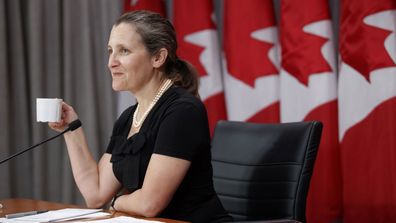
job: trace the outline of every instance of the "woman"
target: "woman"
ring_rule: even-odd
[[[137,104],[126,109],[115,123],[111,139],[106,152],[97,164],[90,154],[82,128],[65,134],[65,138],[75,180],[86,202],[88,207],[101,207],[114,197],[111,205],[115,210],[148,217],[158,216],[195,222],[218,222],[231,220],[224,210],[213,188],[210,148],[210,139],[206,111],[198,96],[198,83],[196,71],[187,63],[179,59],[176,55],[177,43],[174,29],[168,21],[157,14],[145,11],[134,11],[123,15],[118,19],[112,29],[108,43],[109,59],[108,66],[112,75],[112,86],[115,91],[129,91],[137,98]],[[65,103],[63,107],[62,121],[58,123],[50,123],[50,127],[60,132],[72,121],[78,118],[73,108]],[[114,196],[121,190],[121,196]]]

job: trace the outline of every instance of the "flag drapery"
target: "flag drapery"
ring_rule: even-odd
[[[339,79],[339,107],[340,125],[339,130],[340,134],[344,201],[344,222],[396,222],[396,163],[396,34],[396,1],[392,0],[350,0],[341,3],[340,47],[341,61]]]
[[[320,145],[307,199],[307,208],[306,213],[308,222],[331,222],[341,217],[342,201],[341,175],[338,137],[336,72],[333,35],[329,8],[326,0],[281,0],[280,40],[282,48],[282,65],[280,77],[281,100],[281,121],[286,122],[320,120],[324,126]]]
[[[221,9],[214,10],[214,0],[172,0],[171,18],[177,32],[179,57],[188,61],[196,67],[200,75],[200,95],[207,109],[212,133],[217,121],[222,119],[264,123],[271,122],[288,122],[318,120],[323,122],[324,129],[307,199],[307,222],[329,223],[338,221],[347,222],[396,222],[396,106],[396,0],[349,0],[341,1],[340,25],[338,29],[340,43],[336,46],[333,21],[327,0],[281,0],[278,23],[272,0],[224,0]],[[160,12],[165,16],[165,1],[158,0],[125,1],[125,10],[145,9]]]
[[[250,0],[246,3],[242,4],[237,0],[228,0],[224,2],[224,31],[223,35],[224,49],[224,75],[225,91],[227,106],[227,110],[230,120],[257,122],[279,122],[279,71],[278,40],[274,9],[272,0]]]

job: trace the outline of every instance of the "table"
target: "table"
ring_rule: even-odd
[[[20,198],[16,198],[14,199],[10,199],[0,200],[0,204],[4,205],[0,210],[0,217],[4,217],[7,214],[30,211],[41,210],[54,210],[66,208],[84,208],[84,207],[76,205],[58,203],[39,200],[24,199]],[[181,223],[184,221],[179,221],[175,220],[160,218],[143,218],[149,220],[155,220],[170,223]],[[127,214],[122,212],[109,211],[105,211],[111,213],[110,217],[125,216],[131,216]],[[133,216],[132,217],[142,218],[144,217]]]

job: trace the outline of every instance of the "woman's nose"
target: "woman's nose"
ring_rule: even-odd
[[[109,57],[108,66],[110,68],[115,67],[119,65],[119,61],[117,57],[113,54],[112,53]]]

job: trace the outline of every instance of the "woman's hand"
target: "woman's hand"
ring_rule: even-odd
[[[59,122],[50,122],[48,123],[49,127],[56,131],[61,132],[65,130],[71,122],[78,119],[78,115],[77,114],[71,106],[64,102],[62,102],[62,108],[61,121]]]

